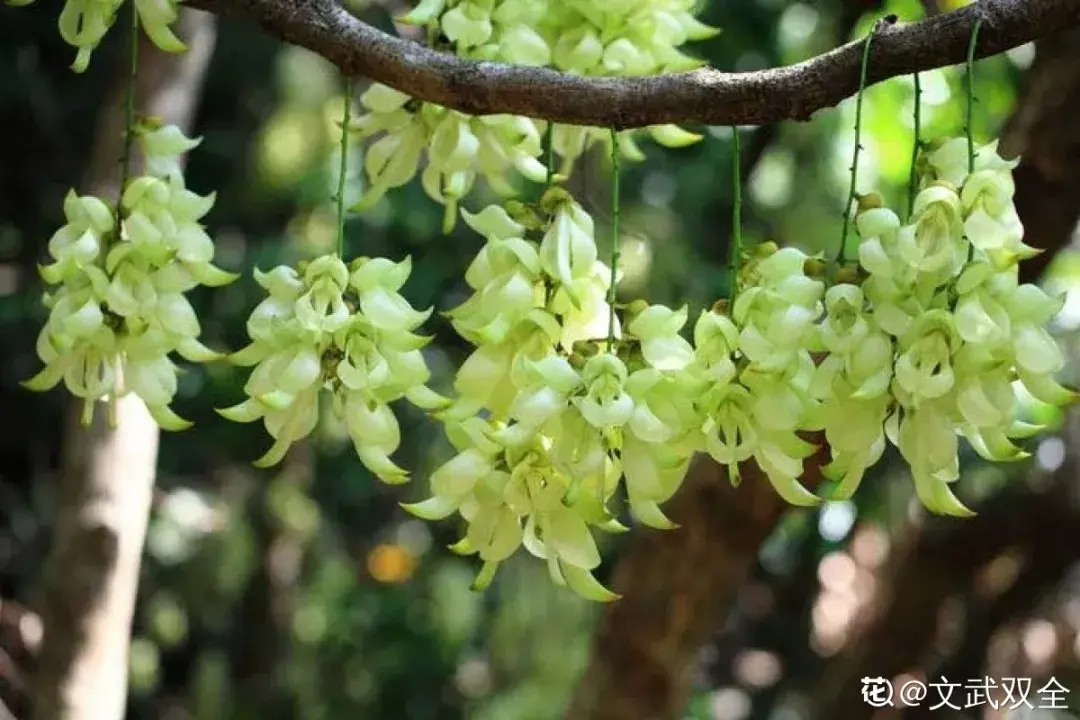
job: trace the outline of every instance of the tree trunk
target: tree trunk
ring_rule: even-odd
[[[66,468],[56,493],[57,504],[51,551],[46,564],[41,613],[44,629],[33,698],[35,717],[45,720],[111,720],[124,718],[127,698],[129,637],[155,477],[159,431],[141,400],[129,394],[118,402],[116,430],[108,430],[101,415],[88,432],[78,428],[75,421],[67,445]],[[215,19],[209,15],[184,9],[177,29],[190,48],[184,55],[166,55],[142,38],[137,107],[141,114],[154,115],[183,128],[189,126],[216,35]],[[122,91],[127,76],[125,67],[119,87],[99,120],[99,140],[86,176],[85,191],[107,198],[116,197],[124,125]]]

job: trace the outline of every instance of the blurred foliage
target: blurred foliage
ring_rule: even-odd
[[[401,465],[413,470],[415,481],[401,490],[376,483],[355,459],[342,429],[328,422],[277,471],[258,472],[246,465],[270,444],[260,425],[224,423],[211,410],[239,400],[244,372],[221,364],[187,368],[176,407],[196,428],[162,437],[159,480],[132,648],[131,718],[321,718],[539,720],[558,717],[585,663],[598,609],[551,585],[542,564],[526,558],[508,564],[486,595],[467,590],[476,567],[446,550],[457,528],[409,520],[396,503],[424,497],[427,473],[448,454],[448,445],[436,426],[403,406]],[[63,393],[36,396],[17,388],[35,369],[34,340],[43,315],[34,267],[61,218],[61,198],[84,174],[101,102],[119,69],[122,32],[112,32],[84,77],[69,72],[70,52],[56,34],[57,0],[42,0],[32,8],[0,10],[0,333],[0,406],[22,422],[0,436],[0,597],[34,601],[51,515],[50,486],[59,471],[65,431]],[[201,100],[195,130],[205,141],[190,157],[188,186],[219,195],[210,222],[222,266],[245,274],[234,286],[194,294],[206,343],[221,349],[245,344],[244,320],[259,296],[250,271],[332,250],[335,228],[330,200],[342,87],[331,65],[309,52],[277,43],[251,26],[224,22]],[[647,160],[627,168],[623,182],[625,280],[621,296],[690,305],[692,314],[726,292],[732,129],[710,126],[702,143],[679,151],[647,146]],[[756,163],[748,176],[747,241],[773,239],[812,251],[836,252],[853,141],[853,99],[806,122],[740,130]],[[735,0],[709,3],[703,19],[725,31],[696,50],[718,69],[748,70],[793,63],[860,36],[886,11],[914,21],[924,12],[917,0],[804,2]],[[759,670],[783,660],[782,672],[762,686],[740,677],[731,652],[705,659],[691,718],[760,717],[815,679],[831,647],[806,594],[742,631],[738,647],[756,650]],[[441,210],[413,183],[347,223],[349,253],[414,258],[414,271],[404,293],[413,306],[446,310],[465,298],[464,269],[483,242],[461,223],[449,237],[439,233]],[[860,527],[891,527],[906,517],[911,485],[894,466],[883,463],[854,501],[790,514],[764,549],[754,586],[818,588],[816,568]],[[879,190],[895,207],[904,207],[912,141],[913,82],[901,77],[867,91],[859,191]],[[1025,47],[978,64],[975,138],[992,139],[1011,109],[1032,49]],[[964,90],[962,69],[922,73],[924,137],[961,132]],[[467,349],[437,314],[429,326],[438,338],[428,349],[436,390],[445,392]],[[580,180],[582,196],[606,226],[606,167],[599,166]],[[1004,474],[982,469],[963,480],[964,499],[1001,485]],[[1080,280],[1080,260],[1062,257],[1058,277]],[[362,192],[359,154],[353,154],[349,194]],[[363,9],[365,19],[389,28],[384,9]],[[466,202],[472,210],[485,204],[479,193]]]

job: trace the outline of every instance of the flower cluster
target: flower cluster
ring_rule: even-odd
[[[44,296],[50,315],[37,340],[37,353],[47,366],[24,386],[42,392],[63,381],[72,394],[85,399],[83,423],[91,421],[95,400],[111,400],[132,391],[145,401],[153,418],[165,429],[178,430],[190,425],[168,408],[177,390],[177,368],[168,355],[174,351],[192,362],[206,362],[219,357],[199,342],[200,324],[184,293],[198,285],[221,286],[237,277],[212,265],[214,246],[199,221],[212,207],[215,195],[201,196],[185,188],[178,158],[200,142],[186,138],[176,126],[142,129],[139,139],[146,161],[147,174],[131,181],[122,194],[119,225],[113,209],[99,198],[69,193],[63,206],[67,223],[51,237],[47,248],[54,262],[41,268],[42,279],[58,288]]]
[[[701,67],[704,63],[679,51],[687,42],[704,40],[719,34],[719,29],[704,24],[693,16],[702,6],[692,0],[619,0],[601,5],[585,1],[550,3],[539,30],[551,49],[551,66],[568,73],[591,76],[639,76],[687,71]],[[604,129],[563,125],[556,127],[553,134],[554,149],[563,160],[560,171],[568,176],[575,161],[593,144],[602,144],[610,151],[610,134]],[[670,124],[645,129],[655,141],[666,147],[675,148],[687,146],[700,140],[701,136]],[[635,131],[620,133],[619,149],[622,155],[632,161],[644,158],[634,139]],[[505,4],[519,4],[511,0]]]
[[[678,489],[697,444],[689,369],[695,353],[680,333],[688,313],[640,303],[624,310],[625,329],[608,304],[610,270],[598,260],[592,219],[561,187],[550,188],[536,208],[490,206],[474,215],[464,211],[466,222],[488,239],[465,276],[475,294],[448,314],[458,332],[477,347],[458,372],[455,384],[458,400],[440,414],[458,454],[432,474],[432,499],[405,507],[422,518],[437,519],[459,512],[469,526],[457,550],[478,554],[485,563],[476,584],[481,588],[490,581],[499,563],[521,547],[547,561],[553,580],[598,601],[616,597],[596,582],[591,573],[601,562],[589,526],[611,531],[623,530],[606,506],[622,479],[634,518],[658,529],[673,527],[658,507]]]
[[[415,102],[406,95],[384,85],[374,84],[359,98],[367,113],[350,126],[360,140],[381,134],[366,150],[363,167],[371,185],[353,211],[361,212],[371,207],[388,191],[411,181],[418,172],[422,156],[426,150],[427,163],[421,175],[422,187],[429,196],[446,207],[445,232],[449,232],[456,221],[458,203],[472,188],[478,175],[482,175],[492,188],[505,195],[513,194],[514,189],[508,178],[509,169],[514,169],[533,181],[543,182],[547,171],[537,158],[542,153],[542,140],[536,124],[528,118],[506,115],[474,117],[433,104]]]
[[[59,32],[64,41],[78,50],[71,69],[80,73],[87,69],[91,56],[115,21],[124,0],[66,0],[58,22]],[[165,52],[177,53],[186,51],[186,46],[173,32],[170,27],[178,17],[178,0],[131,0],[143,30],[155,45]],[[32,4],[34,0],[6,0],[7,4],[14,6],[24,6]]]
[[[252,312],[246,325],[252,343],[229,358],[237,365],[255,366],[245,386],[246,400],[218,413],[235,422],[250,422],[260,419],[275,442],[255,466],[270,467],[281,461],[292,444],[310,434],[318,423],[321,390],[331,391],[333,411],[343,418],[359,458],[372,473],[386,483],[406,483],[409,474],[389,459],[400,443],[400,427],[388,404],[403,397],[422,409],[437,409],[447,402],[425,385],[431,375],[420,350],[430,340],[413,332],[431,313],[414,310],[398,292],[411,273],[411,259],[396,263],[383,258],[358,258],[348,267],[337,255],[325,255],[301,266],[299,271],[283,264],[266,273],[256,271],[255,279],[269,294]]]
[[[392,403],[404,399],[441,420],[456,454],[431,474],[431,497],[405,509],[431,521],[459,514],[467,529],[453,550],[484,562],[474,585],[483,589],[519,547],[546,562],[553,581],[595,601],[617,598],[592,575],[602,561],[593,530],[626,531],[608,504],[620,489],[636,522],[661,530],[675,527],[660,507],[679,490],[695,453],[707,452],[738,484],[743,463],[753,461],[782,499],[806,507],[824,499],[801,483],[813,433],[828,445],[829,498],[849,498],[891,442],[910,466],[918,498],[935,514],[970,515],[950,487],[959,479],[959,437],[990,461],[1015,461],[1028,455],[1016,442],[1043,429],[1020,420],[1019,392],[1056,406],[1075,398],[1053,379],[1065,357],[1045,327],[1064,302],[1019,279],[1017,263],[1034,255],[1014,206],[1013,163],[999,157],[995,143],[976,149],[963,137],[932,143],[918,160],[911,216],[904,221],[874,194],[857,198],[858,267],[827,268],[823,260],[769,242],[739,253],[732,297],[699,314],[689,342],[682,334],[690,313],[640,301],[616,308],[613,269],[600,262],[593,219],[560,184],[591,145],[602,144],[632,160],[644,157],[633,133],[552,124],[514,115],[469,116],[374,83],[360,98],[365,113],[352,123],[349,85],[342,130],[365,142],[366,195],[351,210],[362,212],[418,175],[425,193],[445,208],[443,231],[454,228],[462,201],[481,177],[499,196],[514,196],[516,175],[547,186],[536,204],[510,200],[461,217],[486,241],[464,275],[472,295],[445,315],[474,349],[454,377],[454,400],[431,391],[419,328],[432,313],[414,309],[400,292],[411,272],[411,259],[343,258],[348,134],[342,137],[337,213],[339,252],[254,275],[266,294],[246,322],[251,343],[228,359],[250,368],[242,402],[218,412],[232,422],[262,421],[274,444],[254,464],[270,468],[315,428],[326,407],[343,421],[360,461],[385,484],[406,483],[409,474],[391,459],[402,439]],[[133,82],[129,92],[124,177],[133,137],[140,144],[146,171],[123,187],[116,208],[95,197],[67,194],[64,225],[48,242],[51,263],[41,268],[50,315],[36,342],[44,369],[24,385],[39,392],[63,383],[83,402],[83,423],[91,422],[95,403],[135,392],[161,427],[179,431],[190,424],[171,410],[179,371],[169,354],[204,363],[221,357],[199,341],[200,322],[184,294],[198,285],[222,286],[237,277],[212,265],[214,246],[200,222],[216,201],[186,189],[180,157],[198,144],[174,126],[132,125]],[[471,60],[505,62],[589,77],[641,76],[690,70],[702,65],[681,48],[719,32],[696,18],[697,0],[422,0],[401,21],[426,27],[429,45]],[[72,69],[83,72],[124,0],[67,0],[58,22],[63,39],[78,50]],[[132,20],[165,52],[186,49],[169,27],[178,18],[177,0],[132,0]],[[644,128],[661,145],[681,148],[702,138],[675,125]],[[562,166],[541,163],[546,135]]]
[[[923,188],[915,198],[912,216],[904,223],[875,196],[863,197],[855,224],[861,236],[858,261],[869,276],[862,285],[866,300],[864,319],[873,342],[865,342],[855,351],[860,362],[878,373],[872,391],[876,393],[889,368],[883,343],[894,345],[889,408],[884,432],[910,465],[920,500],[934,512],[962,515],[969,513],[948,487],[959,478],[958,435],[964,436],[980,456],[993,461],[1018,460],[1028,455],[1012,442],[1042,429],[1017,421],[1017,384],[1041,401],[1061,406],[1073,396],[1051,378],[1064,366],[1063,354],[1044,326],[1061,308],[1064,298],[1051,298],[1036,285],[1018,283],[1018,262],[1037,252],[1022,243],[1023,229],[1013,205],[1012,163],[999,157],[995,142],[977,149],[970,173],[967,140],[957,137],[935,145],[920,161]],[[839,421],[833,436],[853,448],[862,418],[851,412],[849,422]],[[873,407],[874,418],[880,416],[880,406]]]
[[[814,346],[817,321],[822,317],[824,283],[804,274],[808,258],[796,248],[777,249],[772,243],[758,247],[739,277],[740,290],[728,316],[710,312],[702,315],[695,329],[696,352],[694,368],[705,388],[695,399],[706,451],[719,463],[726,465],[733,482],[740,478],[738,463],[753,458],[785,501],[800,505],[814,505],[820,500],[797,481],[803,471],[802,460],[813,453],[814,447],[797,436],[800,431],[819,430],[821,409],[809,391],[816,367],[808,349]]]
[[[585,75],[644,75],[691,70],[702,66],[703,62],[678,51],[686,42],[714,37],[719,31],[702,23],[694,17],[699,4],[691,0],[618,0],[601,6],[582,0],[424,0],[400,20],[405,23],[429,26],[435,25],[459,55],[475,59],[536,66],[550,65],[562,71]]]
[[[599,10],[594,3],[539,0],[423,0],[401,21],[438,30],[452,51],[462,57],[534,66],[549,66],[568,73],[604,76],[647,75],[698,68],[702,63],[678,51],[685,42],[709,38],[719,32],[694,18],[694,3],[684,0],[622,0],[611,7]],[[364,166],[370,185],[363,199],[351,209],[360,213],[373,205],[389,190],[409,182],[418,173],[425,154],[427,162],[420,179],[427,195],[446,207],[444,231],[449,232],[456,220],[458,205],[480,175],[499,195],[514,195],[511,170],[535,182],[543,182],[549,170],[538,159],[543,150],[542,135],[547,123],[513,115],[474,117],[433,104],[420,102],[384,85],[375,84],[360,98],[366,113],[351,126],[359,139],[379,136],[366,151]],[[593,143],[610,143],[609,132],[599,128],[555,126],[552,137],[553,148],[563,159],[561,172],[568,176],[576,159]],[[682,147],[698,141],[702,137],[670,124],[646,129],[656,141],[667,147]],[[625,157],[639,161],[644,155],[633,139],[634,130],[620,135],[620,150]]]
[[[458,513],[466,522],[465,536],[454,548],[484,561],[476,586],[489,584],[499,564],[521,547],[548,563],[553,580],[595,600],[615,598],[591,576],[601,560],[590,528],[622,531],[607,503],[621,484],[633,518],[658,530],[673,527],[659,507],[677,491],[696,451],[707,451],[739,483],[740,463],[753,461],[785,501],[807,507],[823,499],[800,483],[805,459],[816,452],[806,433],[823,433],[832,457],[821,473],[834,482],[828,497],[849,498],[891,441],[910,465],[919,498],[932,513],[968,514],[949,487],[959,476],[958,437],[963,436],[982,457],[1002,462],[1027,456],[1012,441],[1042,429],[1018,420],[1018,384],[1043,402],[1062,406],[1074,396],[1052,380],[1065,361],[1045,326],[1063,302],[1017,280],[1017,261],[1030,256],[1012,201],[1011,164],[998,157],[994,144],[980,149],[973,174],[961,165],[965,140],[951,140],[928,153],[923,162],[923,187],[905,224],[875,196],[861,197],[858,218],[860,268],[841,268],[832,284],[823,281],[825,262],[769,242],[744,252],[734,298],[701,313],[693,329],[693,345],[680,335],[688,313],[638,301],[620,310],[622,324],[608,303],[608,269],[598,262],[592,220],[559,186],[549,189],[536,207],[513,202],[462,215],[487,241],[465,275],[474,295],[449,314],[456,330],[477,347],[457,373],[455,402],[439,414],[458,453],[431,475],[432,498],[405,508],[433,521]]]

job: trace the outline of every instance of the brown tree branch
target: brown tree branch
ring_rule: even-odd
[[[713,125],[760,124],[790,119],[806,120],[817,110],[833,106],[857,92],[862,41],[854,42],[804,62],[780,68],[744,73],[728,73],[713,69],[646,77],[607,78],[574,76],[547,69],[465,60],[385,33],[359,20],[332,0],[188,0],[188,5],[225,16],[254,21],[272,35],[322,55],[351,76],[365,76],[417,98],[475,115],[516,114],[570,124],[626,128],[668,123],[701,123]],[[975,20],[983,18],[976,55],[980,57],[996,54],[1080,23],[1080,3],[1076,0],[981,0],[964,8],[915,23],[885,27],[874,40],[868,83],[963,62]]]

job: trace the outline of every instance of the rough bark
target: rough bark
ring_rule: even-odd
[[[116,430],[108,430],[100,411],[98,421],[87,431],[73,427],[67,447],[66,468],[56,493],[57,507],[50,554],[46,565],[41,610],[44,631],[33,693],[34,716],[43,720],[112,720],[124,717],[127,697],[129,637],[156,470],[159,431],[142,402],[132,394],[118,401]],[[137,98],[138,112],[188,127],[216,35],[214,18],[185,9],[178,24],[179,35],[188,42],[189,53],[166,56],[143,38]],[[115,198],[123,134],[122,89],[118,87],[99,121],[98,138],[82,191]]]
[[[366,76],[414,97],[475,115],[516,114],[570,124],[623,128],[669,123],[701,123],[714,125],[761,124],[791,119],[805,119],[857,92],[863,41],[854,42],[799,64],[756,72],[728,73],[709,68],[685,73],[623,78],[580,77],[546,69],[467,60],[386,34],[361,21],[333,0],[191,0],[187,4],[226,16],[255,22],[272,35],[320,54],[351,76]],[[875,40],[867,78],[869,83],[965,61],[973,23],[983,18],[976,55],[984,58],[1080,23],[1080,4],[1074,0],[981,0],[959,10],[918,22],[885,27]]]

